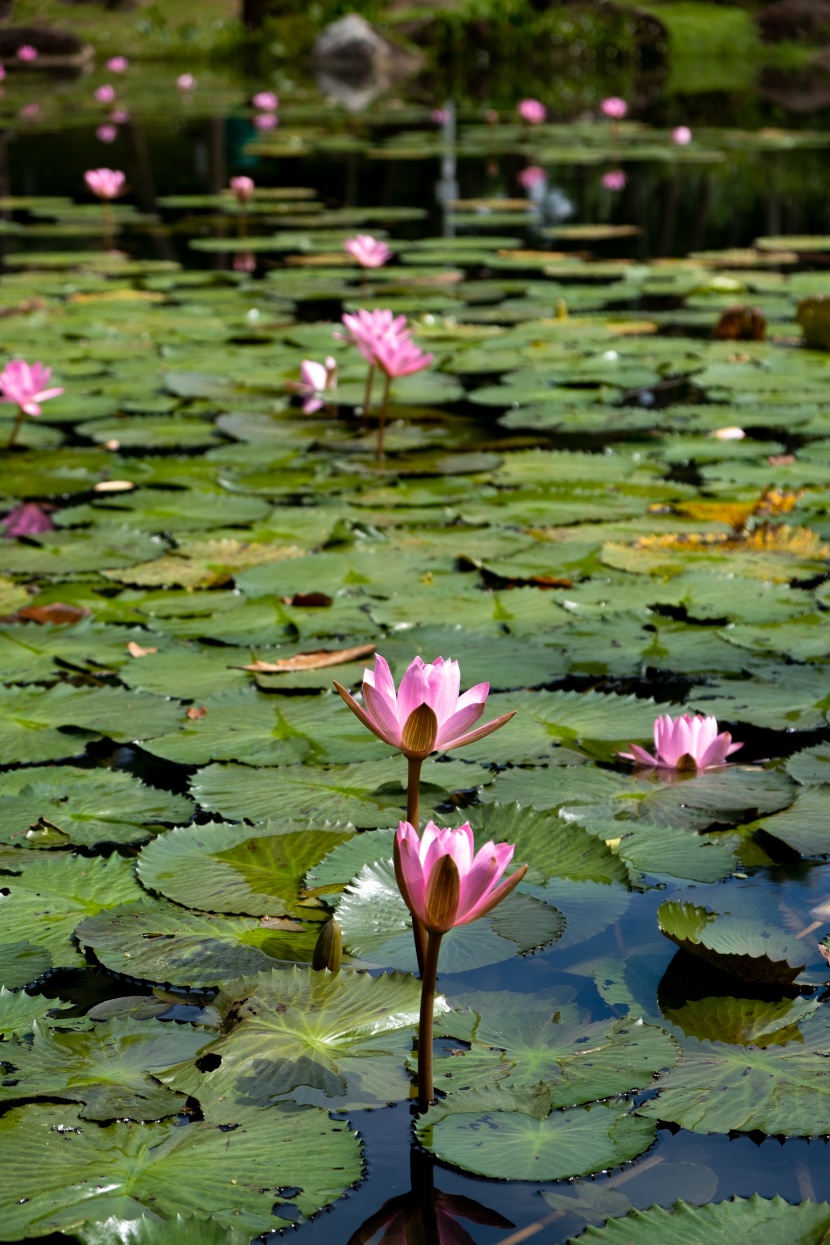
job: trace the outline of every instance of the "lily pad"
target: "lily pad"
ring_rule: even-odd
[[[569,1245],[577,1245],[577,1241],[606,1242],[610,1245],[689,1245],[704,1240],[710,1245],[730,1245],[737,1239],[762,1239],[766,1245],[818,1245],[830,1228],[830,1205],[808,1201],[793,1205],[778,1197],[768,1200],[756,1195],[748,1199],[739,1198],[704,1206],[691,1206],[680,1200],[669,1210],[656,1206],[644,1211],[635,1209],[623,1218],[610,1219],[604,1227],[589,1227],[577,1238],[569,1238]]]

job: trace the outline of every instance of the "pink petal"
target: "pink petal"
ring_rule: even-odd
[[[390,705],[387,698],[380,693],[370,684],[364,682],[363,689],[364,699],[369,715],[377,725],[378,730],[382,737],[393,743],[396,747],[400,745],[400,729],[397,717]]]
[[[417,843],[417,836],[412,826],[408,823],[400,823],[397,836],[400,864],[405,890],[404,898],[411,910],[419,916],[423,915],[425,886],[425,876],[418,856]]]
[[[374,686],[381,695],[385,696],[392,706],[397,707],[397,701],[395,685],[388,662],[378,653],[375,657],[375,664],[372,681]]]
[[[469,705],[476,703],[484,704],[489,693],[490,683],[479,683],[460,696],[456,707],[456,711],[465,708]]]
[[[440,726],[436,742],[436,749],[445,749],[449,747],[458,746],[455,741],[460,740],[479,719],[482,715],[484,710],[484,703],[475,703],[453,714]]]
[[[460,670],[457,661],[445,660],[439,657],[432,665],[427,667],[427,678],[430,691],[429,703],[436,715],[439,725],[439,734],[441,726],[456,710],[460,686]]]
[[[344,687],[334,680],[333,685],[342,698],[358,719],[374,734],[384,742],[393,747],[398,747],[398,740],[388,737],[382,733],[378,724],[364,709]]]
[[[639,764],[650,766],[655,766],[659,765],[658,760],[641,747],[630,743],[631,753],[619,753],[618,755],[623,758],[632,760]]]
[[[516,711],[511,711],[460,737],[455,739],[451,743],[442,745],[442,749],[445,751],[464,746],[488,735],[505,724],[514,716]]]
[[[423,662],[420,657],[415,657],[402,678],[398,693],[397,709],[398,713],[398,720],[401,725],[405,723],[411,712],[422,704],[429,703],[429,686]]]
[[[478,853],[467,876],[463,879],[458,911],[457,924],[468,923],[475,919],[478,913],[503,872],[503,868],[499,868],[498,859],[493,849],[493,845],[489,844]]]

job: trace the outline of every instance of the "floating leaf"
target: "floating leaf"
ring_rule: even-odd
[[[710,1245],[730,1245],[738,1238],[763,1240],[766,1245],[815,1245],[823,1239],[830,1227],[830,1204],[806,1201],[794,1206],[778,1197],[767,1201],[756,1194],[747,1200],[738,1198],[710,1205],[693,1207],[680,1200],[669,1211],[657,1206],[644,1211],[634,1209],[622,1219],[610,1219],[604,1227],[588,1227],[578,1240],[604,1242],[610,1245],[687,1245],[704,1240]],[[576,1245],[575,1238],[569,1238],[570,1245]]]

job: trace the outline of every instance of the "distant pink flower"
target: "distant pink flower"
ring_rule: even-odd
[[[400,821],[396,836],[396,876],[405,904],[431,934],[443,934],[455,927],[468,924],[488,913],[511,892],[526,873],[528,866],[523,866],[504,882],[500,881],[514,854],[514,845],[489,841],[476,853],[472,830],[468,822],[456,829],[441,829],[431,821],[427,822],[421,838],[409,822]]]
[[[110,84],[103,84],[96,89],[94,93],[96,100],[103,104],[110,104],[114,101],[116,93],[114,87]]]
[[[233,259],[233,272],[251,273],[255,271],[256,267],[256,257],[251,251],[235,253]]]
[[[542,123],[546,119],[547,113],[547,108],[539,101],[532,98],[527,98],[520,101],[518,105],[518,111],[521,118],[526,122],[532,124]]]
[[[16,404],[24,414],[38,417],[41,413],[40,403],[64,393],[63,388],[47,388],[52,371],[38,362],[31,365],[22,360],[11,360],[0,373],[0,391],[3,401]]]
[[[436,124],[443,124],[448,120],[449,116],[448,110],[441,108],[432,109],[430,116],[432,121]]]
[[[609,118],[615,120],[620,120],[625,117],[628,111],[628,105],[626,101],[618,97],[610,97],[601,101],[601,109],[604,115]]]
[[[272,112],[277,110],[279,103],[278,96],[274,93],[270,91],[262,91],[255,94],[252,98],[252,103],[255,108],[265,112]]]
[[[255,184],[252,178],[243,175],[230,178],[230,189],[240,205],[244,205],[248,203],[254,194]]]
[[[335,333],[334,337],[356,345],[370,362],[370,345],[385,335],[394,335],[398,336],[407,332],[406,318],[401,315],[396,317],[391,310],[377,309],[370,311],[361,308],[355,313],[343,314],[342,321],[347,330],[345,334]]]
[[[16,53],[17,59],[25,63],[33,62],[37,59],[39,54],[37,49],[31,45],[27,44],[19,47]]]
[[[277,114],[270,112],[257,113],[254,119],[254,124],[257,129],[267,131],[275,129],[279,124]]]
[[[6,71],[4,67],[0,64],[0,81],[4,80],[6,76]]]
[[[397,693],[388,663],[377,654],[373,671],[365,669],[362,686],[363,707],[337,682],[333,685],[355,714],[376,736],[408,757],[423,758],[435,750],[448,751],[476,741],[501,727],[513,716],[512,712],[501,716],[480,727],[474,725],[483,714],[490,683],[480,683],[461,695],[459,662],[438,657],[428,665],[419,656],[413,659],[403,677]],[[425,715],[424,706],[432,712]]]
[[[325,400],[319,396],[336,388],[337,364],[335,359],[329,355],[323,364],[312,360],[304,360],[301,365],[300,374],[300,382],[290,382],[288,387],[305,397],[302,410],[306,414],[311,414],[325,406]]]
[[[544,169],[539,166],[529,166],[519,172],[518,180],[523,189],[528,190],[544,183],[546,179],[546,175]]]
[[[117,55],[109,59],[106,63],[106,68],[112,72],[117,73],[125,73],[129,66],[129,62],[127,58],[121,55]]]
[[[106,168],[100,168],[85,171],[84,179],[89,189],[102,200],[111,200],[123,193],[125,186],[125,176],[123,172]]]
[[[690,128],[686,126],[677,126],[672,132],[672,140],[675,144],[682,145],[688,145],[692,140],[692,132]]]
[[[17,505],[8,513],[2,521],[5,537],[10,538],[33,535],[45,531],[53,530],[54,526],[47,512],[38,503],[24,502]]]
[[[393,252],[381,241],[370,235],[358,235],[344,241],[344,249],[355,258],[360,265],[365,268],[373,268],[381,266],[388,261]]]
[[[190,73],[185,73],[178,76],[176,84],[179,89],[184,92],[188,92],[194,89],[197,85],[197,79]]]
[[[627,182],[626,174],[621,170],[615,170],[607,172],[603,175],[601,181],[604,188],[613,191],[621,191],[625,186]]]
[[[40,116],[41,109],[39,103],[33,102],[25,105],[20,109],[19,114],[22,119],[34,119]]]
[[[630,744],[631,752],[618,754],[622,757],[646,766],[682,770],[702,770],[709,767],[722,765],[730,755],[742,747],[742,743],[733,743],[730,732],[719,733],[716,717],[686,714],[674,719],[667,714],[657,718],[654,724],[654,756],[638,745]]]
[[[109,118],[112,123],[117,124],[121,124],[128,121],[130,115],[127,109],[123,108],[119,108],[112,111]]]
[[[98,127],[95,132],[98,140],[108,144],[114,142],[118,135],[118,131],[116,126],[108,123]]]

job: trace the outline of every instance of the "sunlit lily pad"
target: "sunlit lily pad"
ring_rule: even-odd
[[[757,1194],[747,1200],[738,1198],[704,1206],[690,1206],[681,1199],[669,1210],[654,1206],[644,1211],[634,1209],[623,1218],[610,1218],[604,1227],[590,1227],[577,1238],[569,1238],[569,1245],[576,1245],[576,1240],[621,1245],[690,1245],[694,1241],[706,1240],[711,1245],[730,1245],[738,1237],[763,1239],[766,1245],[814,1245],[822,1240],[830,1225],[830,1204],[806,1201],[794,1206],[778,1196],[768,1201]]]

